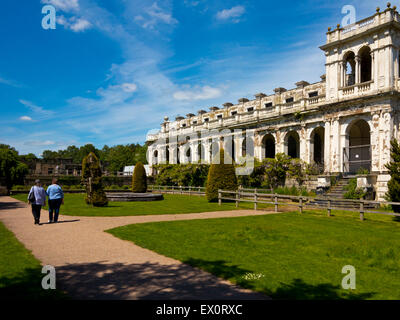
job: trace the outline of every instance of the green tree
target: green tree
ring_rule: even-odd
[[[301,187],[306,179],[306,167],[305,163],[302,160],[298,159],[291,159],[289,163],[288,170],[287,174],[289,178],[294,179],[299,185]]]
[[[9,192],[10,188],[11,189],[14,184],[23,184],[25,175],[27,174],[29,170],[27,165],[20,161],[18,153],[14,148],[7,145],[1,144],[0,147],[0,178]]]
[[[275,189],[285,184],[286,176],[290,166],[291,158],[285,154],[279,152],[274,159],[264,159],[263,164],[265,171],[265,181],[263,186],[269,187],[270,188]]]
[[[206,190],[206,194],[208,202],[216,202],[218,199],[218,190],[236,191],[238,187],[236,175],[235,171],[235,167],[229,159],[225,159],[224,151],[222,148],[219,153],[219,163],[212,163],[209,170],[208,174]],[[231,162],[231,164],[228,163]]]
[[[46,160],[48,160],[55,159],[60,157],[58,152],[49,150],[44,150],[42,154],[42,158]]]
[[[108,205],[108,200],[102,186],[102,173],[99,160],[97,156],[91,151],[83,160],[82,165],[82,184],[84,184],[86,189],[86,195],[85,199],[86,203],[98,207],[102,207]]]
[[[387,200],[394,202],[400,202],[400,146],[397,140],[393,139],[391,142],[391,162],[385,166],[389,171],[391,178],[388,184],[388,191],[386,195]],[[397,213],[400,213],[400,205],[392,205],[393,210]]]
[[[134,171],[132,178],[132,191],[135,193],[146,193],[147,191],[147,177],[145,169],[142,163],[138,162],[135,166]]]

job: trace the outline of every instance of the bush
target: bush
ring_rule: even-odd
[[[167,186],[190,186],[194,187],[205,186],[209,169],[210,166],[205,164],[171,164],[165,165],[157,165],[152,167],[157,171],[155,182],[156,185]]]
[[[249,175],[241,175],[237,176],[238,184],[246,188],[261,188],[265,180],[265,168],[261,162],[256,158],[254,160],[254,167],[253,172]],[[237,167],[243,167],[244,165],[240,166]]]
[[[263,187],[274,189],[278,188],[280,186],[284,186],[285,184],[287,172],[288,172],[291,159],[290,157],[281,153],[277,153],[275,159],[266,159],[262,162],[265,169],[265,180],[263,184]]]
[[[350,178],[349,184],[346,188],[345,190],[348,191],[344,194],[344,198],[347,199],[353,199],[357,200],[361,199],[365,197],[367,193],[362,189],[361,188],[357,188],[357,179],[355,178],[351,179]]]
[[[391,178],[388,183],[388,191],[385,198],[391,202],[400,202],[400,146],[397,140],[393,139],[391,142],[391,159],[392,159],[390,163],[385,166],[389,171]],[[393,212],[400,213],[400,205],[392,205]]]
[[[222,148],[219,154],[220,160],[219,164],[213,163],[210,167],[208,174],[206,190],[206,194],[208,202],[214,202],[218,201],[218,190],[236,191],[238,188],[236,174],[234,165],[229,163],[225,164],[224,150]]]
[[[108,200],[102,186],[102,173],[99,160],[95,154],[91,152],[83,159],[82,166],[82,181],[85,186],[86,190],[86,195],[85,199],[86,203],[98,207],[102,207],[108,205]]]
[[[12,190],[17,191],[22,191],[29,190],[30,188],[29,186],[19,185],[14,185],[12,188]]]
[[[357,175],[368,175],[370,173],[368,169],[361,167],[360,167],[357,172]]]
[[[306,175],[305,164],[302,160],[298,159],[291,159],[289,163],[287,174],[289,178],[294,179],[299,185],[300,186],[303,184],[306,179]]]
[[[134,171],[132,178],[132,191],[135,193],[146,193],[147,191],[147,177],[145,169],[142,163],[138,162],[135,166]]]
[[[280,195],[299,196],[309,197],[314,195],[316,194],[312,192],[308,192],[306,188],[302,187],[298,188],[295,186],[291,186],[293,187],[280,187],[275,189],[274,192],[275,193]]]

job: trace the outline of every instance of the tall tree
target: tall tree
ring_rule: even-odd
[[[391,142],[391,162],[385,166],[389,171],[391,178],[388,184],[388,191],[386,195],[387,199],[392,202],[400,202],[400,146],[397,140],[393,139]],[[393,210],[397,213],[400,213],[400,205],[392,205]]]
[[[25,175],[29,172],[27,165],[19,160],[18,152],[13,148],[7,145],[2,144],[0,147],[0,181],[1,179],[9,191],[15,183],[23,184]]]

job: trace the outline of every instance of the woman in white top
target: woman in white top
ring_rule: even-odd
[[[40,225],[40,220],[41,208],[46,205],[46,193],[44,189],[41,185],[40,179],[35,181],[35,186],[32,187],[28,195],[28,200],[32,207],[32,212],[34,219],[35,226],[36,225]]]

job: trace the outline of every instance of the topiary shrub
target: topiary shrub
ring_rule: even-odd
[[[208,174],[207,180],[206,191],[206,197],[209,202],[214,202],[218,201],[218,190],[236,191],[238,188],[234,165],[229,163],[225,164],[224,157],[224,151],[225,150],[221,149],[219,154],[220,160],[219,164],[215,163],[211,164]]]
[[[385,166],[389,171],[391,178],[388,183],[388,191],[386,195],[386,199],[391,202],[400,202],[400,146],[397,140],[393,139],[391,142],[391,159],[392,159],[390,163]],[[400,213],[400,205],[392,205],[393,212]]]
[[[86,190],[86,194],[85,199],[86,203],[98,207],[102,207],[108,205],[108,200],[102,186],[102,173],[99,160],[95,154],[91,152],[83,159],[82,166],[82,182],[84,185]]]
[[[147,177],[145,169],[142,163],[138,162],[135,166],[133,175],[132,180],[132,191],[135,193],[146,193],[147,191]]]

